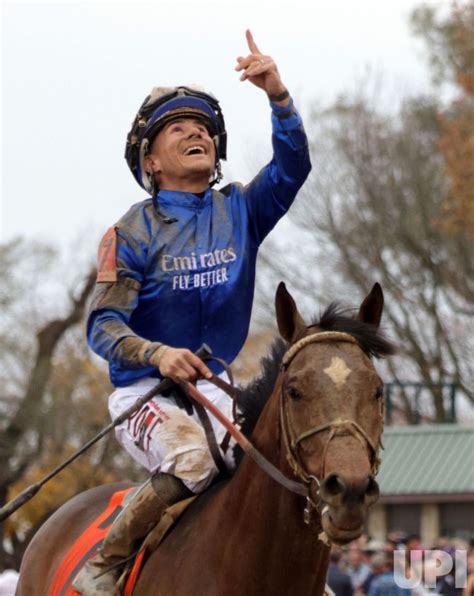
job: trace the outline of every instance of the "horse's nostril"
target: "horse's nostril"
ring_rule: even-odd
[[[370,475],[366,491],[366,496],[371,497],[377,497],[379,494],[379,488],[378,484],[372,475],[371,477]]]
[[[324,483],[324,487],[328,494],[332,496],[336,496],[342,494],[345,489],[345,485],[341,479],[335,474],[332,474],[325,479]]]

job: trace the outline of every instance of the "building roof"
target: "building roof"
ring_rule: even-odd
[[[385,449],[381,454],[382,464],[377,480],[381,489],[382,501],[389,501],[386,497],[408,495],[414,496],[429,495],[471,495],[474,501],[474,427],[465,427],[454,424],[439,424],[398,427],[386,427],[383,437]]]

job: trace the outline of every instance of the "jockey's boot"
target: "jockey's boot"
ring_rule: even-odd
[[[94,557],[86,563],[73,582],[73,589],[85,596],[110,596],[119,594],[116,584],[122,572],[121,565],[107,572],[110,567],[119,563],[133,554],[139,540],[144,538],[149,531],[156,525],[165,509],[169,506],[192,495],[179,478],[165,473],[157,473],[142,485],[116,519],[105,538],[102,546]]]

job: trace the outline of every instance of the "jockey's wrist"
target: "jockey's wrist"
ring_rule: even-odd
[[[165,345],[160,342],[155,342],[145,341],[140,351],[139,358],[142,365],[145,366],[155,366],[151,361],[152,356],[162,347]]]
[[[160,366],[161,360],[164,354],[164,353],[171,347],[165,344],[160,344],[158,348],[153,351],[149,358],[149,363],[153,366],[159,370]]]
[[[290,94],[288,90],[284,88],[284,91],[278,94],[269,94],[268,97],[271,103],[274,103],[283,107],[287,106],[289,102]]]
[[[283,120],[288,119],[295,111],[293,100],[290,96],[282,102],[276,102],[270,101],[270,105],[273,113],[278,119]]]

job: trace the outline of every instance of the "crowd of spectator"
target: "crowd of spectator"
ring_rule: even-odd
[[[343,548],[332,545],[327,583],[336,596],[426,596],[435,595],[442,596],[474,596],[474,540],[470,544],[460,539],[452,539],[440,538],[428,545],[422,544],[419,535],[405,535],[401,532],[393,532],[385,542],[374,540],[365,535]],[[402,557],[404,577],[412,580],[413,586],[409,588],[400,586],[395,577],[395,551]],[[448,554],[453,562],[452,570],[442,576],[439,569],[440,562],[433,551],[442,551]],[[466,574],[461,573],[465,569],[457,569],[455,565],[463,565],[466,561]],[[459,577],[468,577],[460,586]],[[456,551],[462,555],[456,557]]]

